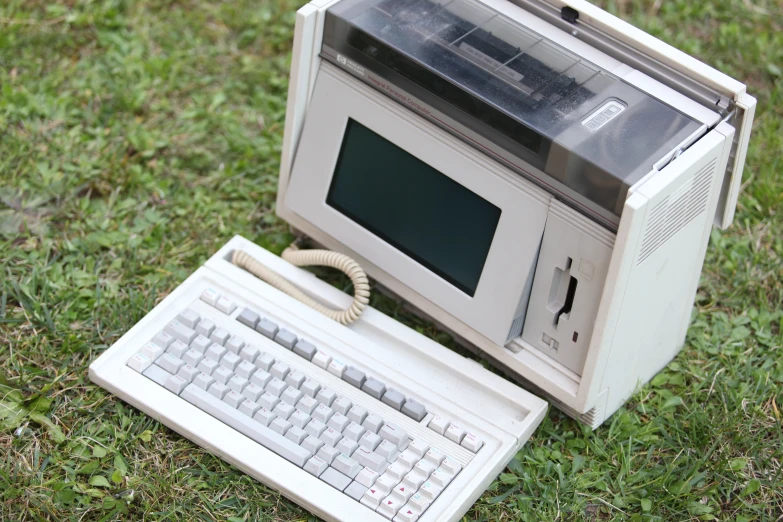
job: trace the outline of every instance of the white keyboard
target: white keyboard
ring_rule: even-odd
[[[236,237],[90,367],[92,379],[176,430],[283,493],[318,515],[331,520],[390,520],[401,522],[459,519],[525,441],[545,413],[546,403],[372,309],[352,327],[341,326],[224,261],[237,242],[247,251],[249,244]],[[339,301],[345,295],[255,246],[250,253],[269,266],[278,265],[282,274],[314,293],[330,294]],[[465,402],[452,395],[472,396],[476,411],[464,411]]]

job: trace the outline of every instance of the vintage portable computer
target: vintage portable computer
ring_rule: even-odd
[[[236,236],[89,367],[92,380],[329,521],[413,521],[458,520],[531,435],[546,413],[546,400],[595,429],[671,359],[683,345],[712,226],[728,227],[733,219],[756,102],[738,82],[581,0],[314,0],[298,11],[276,211],[285,221],[328,251],[286,251],[282,259]],[[367,306],[369,286],[365,272],[382,288],[454,334],[466,346],[493,362],[525,390]],[[345,270],[354,282],[354,299],[295,265],[324,264]]]

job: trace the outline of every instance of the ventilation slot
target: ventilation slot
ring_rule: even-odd
[[[645,231],[642,246],[637,265],[641,264],[661,246],[706,209],[712,184],[716,160],[714,160],[698,172],[673,193],[657,204],[651,211]]]

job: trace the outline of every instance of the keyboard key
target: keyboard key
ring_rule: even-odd
[[[254,415],[254,419],[261,423],[265,426],[269,426],[271,423],[277,416],[271,411],[269,409],[262,406]]]
[[[365,373],[359,370],[354,367],[349,367],[343,372],[342,379],[357,388],[361,388],[364,383],[366,379]]]
[[[319,478],[333,487],[341,491],[345,489],[351,484],[352,480],[348,477],[332,467],[330,467],[322,473]]]
[[[465,435],[465,430],[459,425],[455,423],[451,423],[446,431],[445,436],[449,439],[459,444],[461,443],[463,438]]]
[[[402,483],[409,487],[415,491],[426,481],[426,477],[414,471],[410,471],[404,478]]]
[[[303,429],[309,423],[311,419],[310,415],[298,409],[296,409],[288,419],[293,425]]]
[[[476,434],[470,433],[466,433],[465,436],[460,444],[469,450],[474,453],[478,452],[483,445],[483,441],[477,438]]]
[[[413,489],[405,484],[400,484],[392,491],[391,495],[397,498],[400,502],[402,504],[406,503],[408,500],[415,492]]]
[[[446,457],[442,452],[435,448],[430,448],[425,455],[424,459],[432,463],[436,466],[440,466]]]
[[[396,497],[390,495],[382,500],[379,506],[376,511],[380,514],[384,516],[389,519],[393,518],[402,506],[403,502],[402,504]]]
[[[371,413],[367,416],[362,424],[362,426],[373,433],[378,433],[384,423],[380,416]]]
[[[181,367],[177,374],[184,379],[190,384],[198,374],[201,373],[198,369],[189,364],[185,364],[185,365]]]
[[[165,331],[175,338],[189,345],[194,340],[197,335],[195,331],[178,321],[174,320],[166,325]]]
[[[212,288],[207,288],[201,293],[200,299],[211,306],[215,306],[215,304],[220,297],[220,295],[218,291]]]
[[[384,383],[373,377],[369,377],[364,383],[361,388],[364,392],[379,400],[382,398],[386,390],[386,387]]]
[[[175,340],[172,344],[170,344],[166,351],[170,353],[176,357],[181,358],[189,349],[189,347],[179,340]],[[198,336],[194,342],[194,343],[198,340]]]
[[[269,426],[271,430],[279,434],[284,436],[286,432],[290,429],[292,425],[286,420],[279,417],[276,417]]]
[[[425,511],[431,503],[427,498],[416,492],[410,499],[408,505],[412,506],[411,510],[417,510],[421,512]]]
[[[221,359],[227,352],[226,348],[215,342],[213,342],[210,346],[205,353],[205,356],[212,359],[216,361],[220,361]]]
[[[365,493],[360,502],[367,507],[374,510],[378,507],[380,503],[387,494],[387,493],[378,489],[373,489],[371,486]]]
[[[219,297],[215,304],[215,308],[226,314],[231,314],[237,307],[235,303],[229,299],[225,297]]]
[[[172,374],[176,374],[179,370],[179,369],[185,365],[184,361],[172,355],[173,354],[166,353],[159,357],[156,361],[158,365],[168,372]]]
[[[223,398],[223,401],[232,407],[237,408],[245,399],[241,394],[234,390],[230,390]]]
[[[190,345],[190,349],[194,349],[203,354],[209,347],[214,342],[207,337],[201,334],[199,334],[193,341]]]
[[[272,375],[265,371],[261,369],[256,371],[249,379],[251,383],[253,383],[262,388],[265,388],[268,383],[273,379]]]
[[[132,357],[128,360],[127,365],[136,371],[140,373],[144,372],[152,363],[152,360],[148,357],[140,353],[137,353]]]
[[[327,428],[321,435],[319,438],[327,445],[333,447],[342,439],[342,434],[332,428]]]
[[[292,415],[295,410],[293,406],[283,402],[279,402],[275,407],[273,411],[279,417],[286,420]]]
[[[165,349],[154,343],[150,342],[143,345],[140,351],[141,354],[145,356],[152,361],[156,361],[164,352]]]
[[[236,374],[247,379],[249,379],[255,373],[256,369],[255,365],[250,362],[246,360],[242,360],[237,366],[234,370]]]
[[[348,456],[352,456],[358,448],[358,443],[350,439],[344,437],[336,444],[335,449]]]
[[[390,465],[387,464],[384,458],[384,464],[388,465],[386,472],[397,479],[401,481],[404,477],[410,470],[410,468],[406,468],[406,466],[401,463],[399,457],[395,462]]]
[[[189,385],[183,392],[181,396],[209,414],[247,436],[263,446],[296,465],[302,467],[313,456],[310,452],[279,435],[275,434],[272,430],[251,419],[195,386]]]
[[[412,471],[416,472],[425,477],[425,478],[429,478],[430,474],[438,467],[433,463],[425,459],[423,459],[417,462]]]
[[[328,388],[322,388],[317,394],[315,398],[318,402],[327,406],[331,406],[331,405],[337,397],[335,392]]]
[[[306,377],[301,371],[295,370],[288,374],[288,375],[284,380],[286,383],[298,390],[302,385],[305,381]]]
[[[419,439],[415,439],[411,441],[407,447],[406,451],[411,451],[416,457],[423,458],[426,453],[429,449],[429,445],[426,444],[423,440]]]
[[[453,476],[441,467],[433,471],[429,478],[429,480],[441,488],[445,488],[449,484],[453,478]]]
[[[354,478],[358,474],[362,467],[356,460],[344,454],[340,454],[332,463],[332,467],[349,477]]]
[[[351,421],[355,422],[360,425],[363,423],[368,414],[367,409],[362,406],[358,405],[354,405],[351,409],[346,415]]]
[[[217,398],[222,400],[225,395],[230,391],[228,387],[224,384],[220,382],[214,382],[208,390],[208,393]]]
[[[405,396],[401,393],[392,389],[386,391],[381,400],[386,404],[399,411],[402,407],[405,401]]]
[[[313,359],[313,358],[317,352],[316,346],[309,342],[305,340],[299,340],[293,348],[293,352],[309,361]]]
[[[212,377],[214,377],[216,381],[225,384],[230,380],[234,373],[229,369],[221,365],[212,373]]]
[[[331,373],[341,379],[347,368],[346,364],[341,361],[337,359],[333,359],[327,368],[327,372]]]
[[[312,419],[305,427],[305,431],[309,434],[315,437],[319,437],[328,427],[322,422],[316,419]]]
[[[175,338],[171,335],[165,331],[161,331],[153,337],[152,342],[165,350],[168,346],[174,342]]]
[[[194,329],[201,317],[194,311],[190,309],[187,309],[178,314],[177,318],[181,323],[190,328]]]
[[[388,474],[384,473],[377,480],[373,487],[383,491],[386,496],[400,483],[394,477]]]
[[[361,484],[357,481],[353,481],[344,491],[344,493],[355,500],[360,501],[367,489],[368,488]]]
[[[348,413],[352,406],[352,402],[345,397],[340,396],[329,406],[336,412],[344,415]]]
[[[254,363],[261,352],[259,348],[253,345],[245,345],[240,352],[240,358],[248,362]]]
[[[217,362],[211,359],[203,359],[198,363],[197,368],[208,375],[210,375],[220,366]]]
[[[245,345],[245,341],[239,337],[235,336],[231,336],[224,346],[230,351],[235,354],[239,354],[239,353],[244,346]]]
[[[462,468],[458,461],[451,457],[446,457],[441,460],[440,466],[446,471],[452,475],[456,475],[460,472]]]
[[[336,430],[341,433],[347,426],[351,422],[343,414],[339,413],[334,413],[326,423],[330,427]]]
[[[238,410],[243,413],[249,417],[253,417],[255,414],[261,407],[260,405],[250,400],[245,400],[239,405]]]
[[[259,321],[256,326],[255,330],[268,338],[273,339],[278,330],[277,324],[273,322],[268,319],[264,318]]]
[[[400,509],[394,519],[393,518],[394,522],[415,522],[419,519],[421,512],[415,509],[415,507],[409,502]]]
[[[257,323],[259,322],[260,318],[259,314],[247,308],[244,308],[237,317],[237,321],[251,328],[251,329],[255,329]]]
[[[326,353],[322,351],[318,351],[313,357],[312,362],[321,368],[326,370],[329,366],[332,360],[332,357]]]
[[[312,415],[315,419],[325,423],[329,421],[329,420],[334,414],[333,410],[324,404],[319,404],[313,412]]]
[[[172,375],[166,380],[165,387],[169,390],[178,395],[183,391],[188,384],[186,380],[181,377],[177,375]]]
[[[308,396],[304,396],[297,404],[297,409],[298,409],[309,415],[311,415],[319,403],[313,398]]]
[[[310,473],[319,478],[321,474],[328,469],[328,464],[323,460],[315,456],[308,461],[304,467],[305,471]]]
[[[285,434],[286,438],[296,443],[296,444],[300,444],[309,436],[302,429],[296,426],[292,425],[289,429]]]
[[[202,360],[204,360],[204,356],[197,350],[193,349],[189,349],[182,357],[182,360],[186,363],[198,367]]]
[[[436,414],[430,422],[429,421],[428,427],[440,435],[444,435],[446,430],[451,422]]]
[[[355,478],[356,481],[368,488],[372,486],[380,475],[376,472],[369,468],[365,467],[359,473]]]
[[[234,371],[239,364],[241,360],[237,354],[231,352],[227,352],[220,360],[220,364]]]
[[[340,452],[333,447],[326,444],[320,448],[317,454],[318,457],[330,464],[340,453]]]
[[[220,344],[221,346],[225,345],[230,337],[230,333],[226,330],[219,327],[214,330],[209,337],[212,340],[216,343]]]
[[[296,335],[289,331],[285,329],[281,329],[275,334],[274,339],[277,343],[290,350],[292,350],[296,343],[298,339]]]
[[[420,488],[418,492],[423,496],[429,500],[434,501],[443,489],[439,486],[430,481],[426,481]]]
[[[228,381],[227,385],[230,389],[237,392],[237,393],[241,393],[248,384],[248,380],[244,378],[237,375],[235,375]]]
[[[254,362],[259,368],[269,372],[272,367],[275,363],[275,359],[269,354],[265,353],[261,353],[258,357]]]
[[[310,451],[314,454],[316,454],[320,448],[324,445],[323,441],[312,435],[308,435],[308,437],[302,442],[302,446]]]
[[[288,386],[281,396],[281,400],[286,403],[294,407],[303,396],[302,392],[292,386]]]
[[[306,379],[304,383],[301,385],[300,389],[304,395],[314,398],[317,394],[320,391],[321,387],[319,383],[313,379]]]
[[[344,430],[342,430],[344,437],[351,439],[349,440],[358,441],[363,436],[366,431],[361,425],[349,419],[350,423]]]
[[[203,318],[198,324],[195,329],[197,333],[204,336],[208,338],[212,333],[216,327],[215,323],[209,319]]]
[[[364,447],[360,447],[353,453],[353,458],[363,466],[368,468],[378,473],[383,473],[388,466],[387,460],[382,456]]]
[[[408,448],[400,454],[395,462],[400,464],[405,467],[407,471],[412,470],[415,465],[422,458],[417,455],[409,448]]]
[[[276,377],[273,377],[271,381],[265,386],[265,390],[270,393],[279,398],[288,386],[283,381]]]
[[[279,361],[273,365],[270,373],[275,377],[281,380],[284,380],[291,370],[289,366],[285,362]]]
[[[265,392],[261,387],[254,383],[250,383],[242,389],[242,393],[249,401],[257,402],[258,400]]]
[[[408,444],[408,436],[406,432],[397,426],[392,424],[386,423],[381,429],[379,433],[380,436],[396,445],[398,449],[402,449]]]
[[[413,400],[409,399],[405,403],[402,408],[402,413],[413,419],[418,422],[419,422],[426,416],[427,412],[426,408],[421,404]]]
[[[374,451],[381,442],[382,440],[380,436],[370,431],[366,431],[363,436],[359,440],[360,446],[372,451]]]
[[[398,450],[397,445],[387,440],[383,440],[376,449],[375,452],[382,456],[390,463],[394,462],[399,454]]]
[[[204,390],[208,390],[211,385],[216,381],[209,375],[203,372],[201,372],[194,378],[193,383],[200,388]]]

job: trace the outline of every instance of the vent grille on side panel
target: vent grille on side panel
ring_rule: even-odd
[[[656,205],[651,211],[644,234],[642,245],[637,265],[641,264],[661,246],[706,209],[711,189],[717,159],[713,161],[696,173],[678,189]]]

